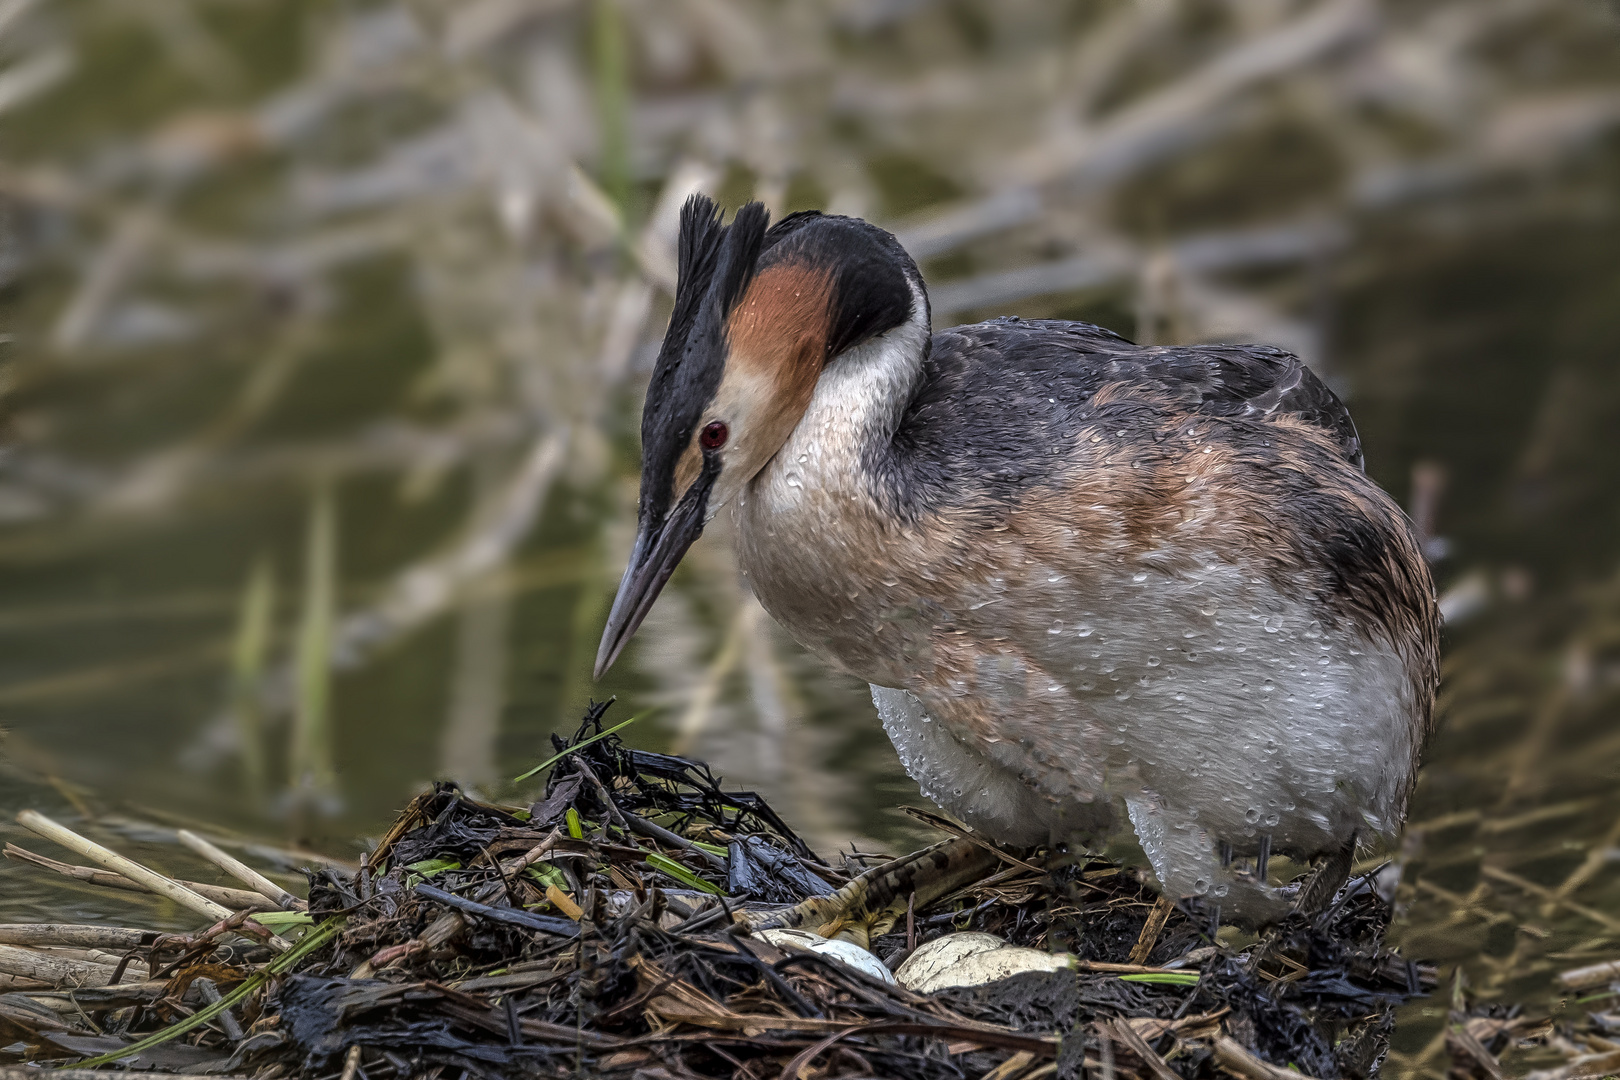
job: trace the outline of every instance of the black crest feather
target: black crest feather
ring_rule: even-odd
[[[713,201],[703,195],[692,195],[681,210],[677,258],[678,274],[675,301],[662,355],[658,367],[662,369],[678,361],[678,354],[669,356],[671,342],[683,344],[695,321],[700,304],[706,296],[725,235],[725,228],[721,223],[721,212]]]
[[[759,202],[743,206],[729,225],[722,224],[720,208],[705,195],[692,195],[682,207],[677,256],[678,281],[670,323],[649,385],[642,423],[643,478],[640,513],[644,520],[660,521],[669,509],[675,465],[688,442],[704,406],[717,389],[723,369],[726,319],[751,281],[766,232],[769,214]]]
[[[752,277],[766,236],[769,215],[762,203],[754,202],[742,207],[726,229],[718,266],[714,275],[712,303],[716,315],[723,320],[739,301]]]

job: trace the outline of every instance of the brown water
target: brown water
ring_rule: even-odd
[[[1518,5],[1413,5],[1225,101],[1218,79],[1192,95],[1211,115],[1154,143],[1109,119],[1317,10],[1288,2],[1086,6],[920,4],[826,10],[609,5],[479,5],[175,4],[34,11],[0,30],[0,74],[42,64],[38,94],[4,107],[0,313],[8,330],[9,448],[0,463],[0,838],[58,855],[8,822],[24,806],[76,821],[93,812],[104,840],[179,875],[202,874],[163,834],[120,822],[196,821],[350,856],[427,780],[449,775],[501,796],[595,695],[617,694],[632,743],[706,756],[734,783],[760,788],[819,844],[903,847],[919,836],[896,806],[920,800],[881,734],[864,687],[827,675],[744,596],[722,534],[703,539],[629,652],[601,687],[587,670],[628,537],[640,386],[668,306],[657,286],[661,202],[685,175],[734,204],[756,193],[780,209],[832,204],[894,224],[920,254],[946,323],[997,312],[1087,318],[1142,338],[1245,337],[1301,347],[1351,402],[1375,477],[1430,525],[1451,621],[1442,714],[1404,843],[1399,936],[1409,954],[1460,967],[1476,993],[1558,1009],[1553,972],[1620,953],[1620,148],[1613,130],[1620,36],[1602,4]],[[0,920],[81,919],[186,927],[180,912],[59,881],[0,862]],[[1402,1019],[1397,1069],[1435,1070],[1443,1004],[1417,1002]],[[1121,249],[1130,268],[1033,287],[993,275]],[[1043,200],[1036,214],[942,242],[930,216],[975,207],[980,224],[1026,189]],[[298,678],[298,656],[334,628],[352,650],[329,684]],[[241,640],[254,567],[273,573],[261,648]],[[490,565],[463,574],[469,537],[513,539]],[[1401,48],[1435,43],[1428,84],[1400,66]],[[623,199],[639,264],[600,208]],[[1294,244],[1291,255],[1232,255],[1264,235]],[[325,512],[327,546],[308,535]]]

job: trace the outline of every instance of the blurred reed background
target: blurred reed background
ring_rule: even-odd
[[[828,676],[770,623],[739,582],[723,527],[701,542],[606,685],[592,686],[588,667],[633,525],[640,395],[671,301],[675,212],[687,193],[862,215],[894,229],[923,266],[940,326],[1000,313],[1090,319],[1142,341],[1259,340],[1295,349],[1352,404],[1375,476],[1413,511],[1436,562],[1451,625],[1444,717],[1403,851],[1402,934],[1415,955],[1458,963],[1474,993],[1558,1006],[1548,973],[1620,949],[1620,6],[1606,0],[209,0],[0,0],[0,290],[7,424],[0,459],[0,812],[31,804],[197,817],[340,850],[434,776],[502,796],[595,695],[617,694],[633,742],[708,757],[731,781],[760,788],[818,843],[902,846],[916,838],[895,806],[919,799],[881,735],[864,688]],[[1441,1072],[1441,1005],[1408,1009],[1392,1064],[1401,1075]],[[0,918],[97,906],[0,863]]]

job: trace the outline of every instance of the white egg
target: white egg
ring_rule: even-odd
[[[970,956],[1004,948],[1008,945],[1002,938],[986,933],[966,932],[945,935],[920,946],[900,965],[895,974],[901,985],[913,989],[915,984],[932,980],[936,975]]]
[[[896,971],[895,976],[901,986],[918,993],[929,993],[953,987],[977,986],[1029,971],[1057,971],[1072,968],[1076,958],[1069,954],[1054,954],[1035,949],[1008,945],[1003,939],[984,933],[959,933],[944,936],[919,947]]]
[[[797,929],[772,929],[755,932],[756,936],[779,948],[796,947],[823,955],[852,967],[870,976],[891,984],[896,983],[896,978],[875,955],[851,942],[835,939],[828,939],[811,932]]]

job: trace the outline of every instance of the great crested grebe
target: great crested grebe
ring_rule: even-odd
[[[1133,833],[1166,896],[1197,897],[1258,922],[1286,911],[1287,893],[1267,883],[1267,855],[1324,859],[1326,897],[1342,883],[1358,840],[1392,836],[1402,823],[1437,689],[1438,619],[1431,578],[1403,511],[1364,474],[1360,441],[1346,408],[1294,355],[1255,345],[1139,346],[1089,323],[1003,318],[931,333],[928,297],[916,265],[891,234],[856,218],[796,212],[770,227],[760,205],[745,205],[725,227],[712,201],[697,195],[682,210],[676,305],[645,400],[638,535],[597,655],[598,676],[615,660],[691,543],[722,506],[735,508],[740,561],[761,604],[805,647],[869,684],[885,729],[922,792],[977,831],[1005,845],[1093,844]],[[938,855],[907,874],[946,873]]]

